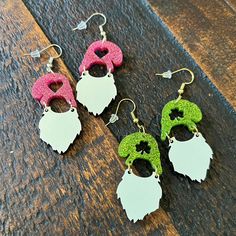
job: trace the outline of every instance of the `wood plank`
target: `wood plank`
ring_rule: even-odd
[[[214,1],[190,0],[181,1],[177,0],[164,1],[166,0],[150,0],[150,4],[154,10],[161,18],[177,39],[189,53],[203,70],[208,77],[215,85],[233,107],[236,108],[236,66],[235,62],[236,54],[236,2],[232,1],[212,0]]]
[[[31,95],[31,88],[35,80],[45,72],[46,58],[39,60],[22,57],[25,52],[48,45],[50,43],[27,9],[21,1],[4,1],[0,3],[0,21],[1,25],[0,34],[0,50],[2,70],[0,70],[1,80],[1,117],[2,125],[1,129],[0,188],[0,235],[7,235],[127,235],[152,234],[179,235],[172,223],[171,217],[162,209],[147,217],[145,221],[135,224],[129,222],[116,197],[115,191],[125,168],[123,163],[117,155],[117,142],[100,118],[95,118],[87,113],[80,105],[78,109],[83,126],[83,133],[74,143],[68,152],[64,155],[59,155],[39,139],[38,123],[42,113],[42,107],[35,102]],[[58,60],[58,67],[60,72],[68,77],[74,88],[75,82],[62,60]]]
[[[106,111],[102,117],[106,122],[114,111],[119,99],[128,96],[134,99],[138,107],[138,116],[144,123],[148,131],[157,138],[161,152],[161,156],[164,172],[161,181],[164,194],[161,203],[162,208],[171,216],[175,226],[181,235],[215,235],[232,234],[234,227],[234,204],[236,184],[235,170],[236,166],[235,134],[236,130],[236,113],[196,63],[176,40],[162,21],[152,10],[145,0],[136,1],[102,0],[90,1],[89,4],[72,0],[65,2],[61,1],[51,2],[44,0],[36,3],[32,0],[24,0],[26,4],[48,37],[55,42],[59,43],[65,50],[64,60],[75,78],[79,78],[78,68],[88,45],[94,41],[100,38],[98,28],[95,20],[86,31],[71,32],[70,29],[81,20],[86,18],[91,14],[97,11],[103,12],[108,17],[108,24],[104,27],[108,35],[108,39],[118,44],[123,51],[125,58],[125,64],[114,73],[119,95],[114,103]],[[174,70],[182,67],[192,68],[196,76],[195,82],[187,88],[184,97],[198,104],[202,110],[204,117],[199,128],[214,151],[214,158],[206,181],[201,184],[196,183],[183,176],[174,173],[167,156],[167,143],[162,143],[159,138],[160,130],[160,118],[161,110],[166,102],[175,98],[180,84],[188,79],[188,75],[182,74],[174,76],[173,80],[164,80],[155,76],[155,72],[160,72],[170,69]],[[130,104],[123,104],[119,114],[120,118],[117,122],[109,127],[119,141],[126,135],[137,130],[129,117]],[[148,174],[147,168],[140,163],[136,165],[142,175]],[[176,130],[175,135],[181,134],[180,130]],[[45,17],[45,9],[47,9],[47,17]]]

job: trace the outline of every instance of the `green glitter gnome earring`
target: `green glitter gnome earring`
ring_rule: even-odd
[[[113,123],[119,119],[117,115],[120,105],[124,101],[130,101],[133,105],[133,110],[131,111],[131,115],[133,122],[138,126],[139,132],[132,133],[123,138],[118,148],[118,153],[121,157],[126,159],[125,163],[128,167],[123,176],[121,181],[118,186],[117,190],[117,194],[118,198],[120,198],[122,205],[125,210],[129,220],[135,222],[143,219],[145,215],[149,214],[159,208],[159,202],[162,196],[162,190],[160,184],[159,176],[162,174],[162,170],[160,157],[160,153],[158,149],[158,145],[154,137],[146,133],[144,126],[139,124],[139,120],[134,114],[136,107],[135,103],[129,98],[123,98],[118,104],[115,114],[112,114],[110,120],[106,125]],[[149,161],[154,171],[152,175],[148,177],[142,177],[135,175],[132,171],[131,166],[136,159],[143,159]]]
[[[212,150],[205,140],[201,133],[198,131],[196,123],[200,122],[202,118],[202,113],[199,107],[195,104],[187,100],[182,99],[182,95],[184,91],[185,86],[191,84],[194,80],[194,75],[192,71],[187,68],[183,68],[172,72],[169,70],[161,74],[155,74],[166,78],[171,79],[173,74],[182,71],[186,71],[190,73],[192,78],[190,82],[182,83],[180,88],[178,91],[179,97],[176,99],[168,102],[164,107],[162,111],[161,126],[161,140],[164,141],[168,138],[170,147],[169,154],[170,161],[172,162],[175,171],[184,175],[189,176],[192,180],[196,180],[200,182],[206,178],[207,172],[209,168],[213,153]],[[180,141],[175,139],[175,137],[169,137],[172,128],[179,125],[183,125],[187,127],[190,132],[193,132],[193,136],[190,140],[184,141]],[[176,110],[182,115],[177,117],[175,119],[171,119],[171,114]]]

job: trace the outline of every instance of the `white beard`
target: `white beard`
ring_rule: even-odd
[[[77,95],[77,100],[85,106],[87,107],[88,111],[93,113],[95,115],[100,115],[103,111],[117,95],[117,90],[115,84],[114,85],[115,82],[112,74],[110,73],[103,77],[94,77],[90,75],[88,71],[84,71],[82,76],[81,77],[82,79],[78,82],[76,87]]]
[[[55,150],[61,153],[65,152],[76,137],[81,131],[81,124],[79,119],[78,116],[77,109],[73,108],[66,112],[60,113],[53,112],[50,107],[47,107],[48,111],[43,113],[44,115],[41,119],[39,123],[40,134],[40,138],[48,144],[52,146],[53,150]]]
[[[205,179],[210,165],[210,161],[213,157],[212,158],[213,153],[212,150],[205,140],[201,133],[198,133],[198,137],[194,134],[193,138],[187,141],[179,141],[172,137],[173,143],[170,143],[169,157],[171,162],[173,163],[174,170],[179,173],[189,176],[192,180],[196,180],[200,182]]]
[[[125,210],[128,217],[130,221],[136,222],[138,220],[142,220],[145,215],[149,214],[159,208],[159,202],[162,196],[162,191],[161,187],[159,183],[159,178],[155,178],[155,171],[151,176],[147,177],[140,177],[133,174],[132,171],[128,174],[129,170],[126,170],[122,178],[122,180],[119,184],[117,190],[117,194],[121,201],[122,205]]]

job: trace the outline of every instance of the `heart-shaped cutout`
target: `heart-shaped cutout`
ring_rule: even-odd
[[[55,83],[51,83],[49,86],[49,87],[55,94],[63,85],[63,83],[61,82],[53,82]]]
[[[96,50],[95,53],[99,58],[101,58],[105,56],[108,52],[108,50],[106,49],[102,50]]]

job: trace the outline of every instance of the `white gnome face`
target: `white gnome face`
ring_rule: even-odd
[[[50,107],[47,107],[44,111],[43,116],[40,121],[39,124],[40,134],[40,138],[48,144],[52,146],[53,150],[55,150],[61,153],[65,152],[76,137],[81,131],[81,125],[76,108],[72,108],[66,112],[61,113],[57,113],[53,111],[52,111]]]
[[[114,85],[115,82],[112,74],[110,73],[103,77],[94,77],[90,75],[88,71],[84,71],[82,74],[81,78],[82,78],[77,84],[76,88],[77,92],[77,100],[85,106],[87,107],[88,111],[93,113],[94,115],[98,115],[102,113],[103,111],[116,96],[117,94],[117,90],[115,84]]]
[[[122,205],[125,210],[128,217],[130,221],[136,222],[138,220],[142,220],[145,215],[149,214],[159,208],[159,202],[162,196],[162,191],[161,187],[159,183],[159,178],[156,178],[155,173],[148,177],[140,177],[133,174],[131,170],[126,170],[122,178],[122,180],[119,184],[117,190],[117,194],[118,198],[120,198]]]
[[[205,140],[201,133],[195,133],[192,139],[185,141],[179,141],[172,137],[173,142],[170,143],[169,158],[173,165],[175,171],[184,175],[189,176],[192,180],[196,180],[200,182],[205,179],[210,165],[210,161],[213,157],[212,158],[213,153],[212,150]]]

